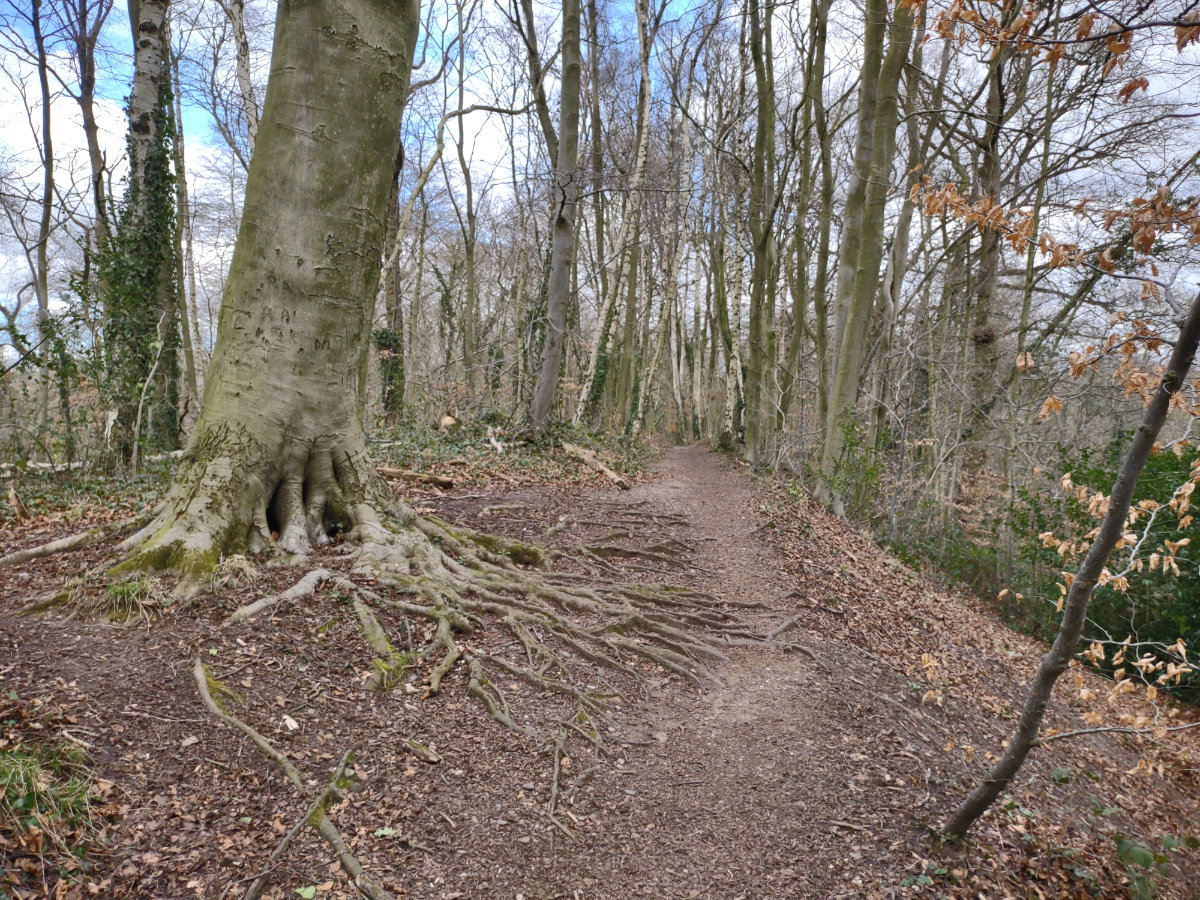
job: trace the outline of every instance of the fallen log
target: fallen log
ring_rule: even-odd
[[[583,464],[606,477],[622,490],[629,490],[632,486],[628,479],[612,470],[600,460],[594,451],[569,442],[564,441],[561,446],[566,453],[582,462]]]

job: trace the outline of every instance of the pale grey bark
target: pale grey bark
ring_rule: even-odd
[[[245,121],[248,157],[252,157],[259,126],[259,111],[254,92],[250,63],[250,48],[245,23],[245,0],[217,0],[230,23],[235,51],[235,63],[239,94],[239,105]]]
[[[174,101],[170,111],[173,135],[173,163],[175,171],[176,213],[175,244],[175,258],[177,293],[179,308],[179,330],[184,359],[186,399],[181,404],[181,408],[188,410],[193,402],[198,403],[200,396],[200,382],[196,360],[195,347],[199,342],[198,328],[193,332],[195,312],[195,286],[194,263],[191,250],[190,200],[186,176],[184,139],[178,78],[178,60],[168,41],[169,69],[174,85]]]
[[[639,39],[640,88],[636,130],[638,136],[633,175],[629,184],[629,199],[616,245],[618,259],[633,251],[631,236],[635,233],[643,200],[642,191],[649,154],[649,116],[651,93],[649,62],[653,39],[650,27],[647,0],[635,0]],[[590,349],[588,364],[573,419],[575,424],[579,424],[585,416],[597,374],[599,359],[606,346],[613,310],[622,281],[618,277],[612,280],[603,298],[599,314],[597,333]]]
[[[580,191],[579,166],[579,101],[581,74],[579,0],[563,0],[562,46],[562,80],[560,94],[559,140],[552,143],[557,150],[555,187],[553,192],[552,245],[547,288],[545,336],[541,364],[533,394],[530,412],[533,426],[539,430],[545,427],[554,413],[558,393],[557,388],[567,322],[571,283],[571,268],[575,250],[575,220]],[[546,134],[548,147],[554,130],[549,129]],[[531,54],[531,69],[535,63]]]
[[[187,580],[203,579],[221,555],[270,545],[275,531],[282,549],[299,553],[337,527],[364,536],[380,529],[378,509],[391,507],[391,495],[367,457],[361,423],[364,373],[392,172],[419,19],[418,3],[349,0],[333,3],[283,2],[277,17],[271,75],[225,297],[201,415],[160,516],[125,545],[138,550],[129,566],[176,570]]]
[[[162,81],[168,71],[166,65],[169,49],[166,25],[169,0],[129,0],[130,25],[134,44],[134,73],[128,107],[130,182],[135,185],[145,185],[147,160],[155,144],[157,134],[163,123],[159,120],[159,104]],[[144,214],[138,205],[129,212],[133,222],[141,221]],[[140,195],[143,199],[146,191],[140,191]]]

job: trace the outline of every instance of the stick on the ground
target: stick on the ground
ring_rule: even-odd
[[[286,852],[295,838],[306,824],[309,824],[318,812],[323,812],[329,802],[342,796],[340,786],[346,768],[352,757],[352,751],[347,751],[342,757],[332,777],[324,789],[306,809],[303,814],[286,834],[268,858],[266,867],[250,886],[244,896],[244,900],[257,900],[269,883],[271,874],[279,860]]]
[[[605,476],[621,490],[629,490],[631,485],[628,479],[612,470],[600,460],[594,451],[565,441],[561,445],[564,452],[580,461],[585,465]]]
[[[393,480],[401,480],[416,483],[432,485],[444,489],[452,489],[455,484],[454,478],[429,473],[425,473],[385,466],[380,466],[377,470],[385,478]]]
[[[209,676],[202,659],[198,655],[193,668],[193,676],[205,707],[229,727],[246,735],[262,753],[278,765],[297,790],[304,791],[305,785],[302,775],[292,762],[265,737],[250,725],[224,711],[212,696],[208,686]],[[324,812],[320,810],[320,817],[315,826],[321,836],[335,852],[344,870],[361,893],[370,900],[394,900],[391,894],[373,880],[363,869],[346,845],[339,831]]]
[[[139,529],[151,521],[153,514],[145,514],[116,522],[99,525],[80,533],[53,541],[34,547],[16,551],[0,557],[0,566],[16,565],[60,553],[88,547]]]

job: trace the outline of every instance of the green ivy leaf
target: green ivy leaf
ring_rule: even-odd
[[[306,900],[311,900],[315,897],[317,889],[318,888],[314,885],[304,887],[295,889],[295,893]]]

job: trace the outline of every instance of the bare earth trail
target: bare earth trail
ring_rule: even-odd
[[[365,687],[373,662],[347,596],[330,583],[300,602],[283,602],[250,622],[225,623],[232,609],[290,587],[300,574],[288,568],[245,572],[209,596],[124,628],[63,613],[18,618],[14,610],[113,552],[99,547],[0,571],[0,690],[56,713],[54,731],[87,747],[114,809],[106,857],[84,897],[238,899],[350,749],[359,786],[328,812],[365,870],[404,900],[559,900],[952,897],[1121,897],[1123,870],[1112,849],[1117,833],[1152,842],[1197,820],[1196,785],[1133,772],[1139,758],[1109,735],[1062,743],[1036,757],[1007,807],[981,822],[979,842],[957,849],[938,847],[927,835],[1003,738],[1040,648],[1003,627],[983,605],[916,576],[854,530],[802,499],[775,500],[727,460],[699,446],[669,449],[653,478],[625,491],[546,485],[480,491],[462,488],[417,504],[451,522],[563,550],[556,568],[588,578],[667,583],[707,592],[742,617],[747,631],[774,636],[766,645],[728,646],[702,686],[642,664],[640,682],[573,658],[570,676],[589,690],[620,689],[625,695],[604,725],[605,755],[583,740],[592,724],[575,717],[574,705],[513,679],[494,682],[531,737],[504,730],[467,693],[462,664],[451,669],[440,695],[423,700],[416,682],[384,693]],[[356,897],[326,844],[305,828],[274,870],[270,899]],[[244,738],[205,713],[191,675],[198,655],[233,693],[235,713],[274,743],[304,775],[299,791]],[[472,650],[517,659],[523,652],[507,631],[486,624],[468,639]],[[1176,854],[1177,872],[1160,882],[1160,897],[1194,897],[1195,855]],[[430,640],[426,627],[395,614],[382,622],[398,647]],[[1064,694],[1049,716],[1057,728],[1079,727]],[[433,765],[405,749],[412,739],[437,752]],[[345,567],[334,547],[311,564]],[[565,759],[552,750],[555,731],[567,737]]]
[[[896,723],[918,700],[898,676],[820,634],[820,619],[837,619],[834,614],[811,610],[796,623],[802,644],[816,654],[760,647],[730,648],[728,661],[715,670],[721,681],[698,692],[674,681],[624,718],[624,754],[613,771],[597,774],[569,808],[580,824],[578,841],[558,841],[551,854],[531,852],[496,879],[526,898],[665,898],[866,897],[881,875],[897,886],[915,857],[898,849],[922,844],[912,798],[898,799],[896,778],[929,777],[920,750]],[[605,508],[687,519],[686,537],[696,552],[688,559],[692,584],[725,599],[762,604],[750,617],[764,634],[796,617],[795,581],[782,571],[778,552],[764,536],[766,522],[751,482],[710,451],[695,446],[672,449],[656,468],[664,476],[620,495],[603,494]],[[480,885],[454,885],[468,897],[499,896]],[[878,699],[865,699],[853,681],[865,679]],[[779,641],[798,634],[790,628]]]

